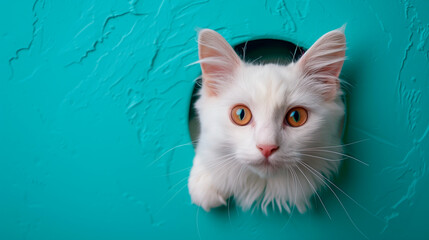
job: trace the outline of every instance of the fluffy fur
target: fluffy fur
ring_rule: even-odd
[[[324,186],[324,182],[338,170],[342,152],[340,136],[341,124],[344,113],[344,107],[340,98],[342,94],[338,78],[343,64],[345,53],[345,37],[342,29],[331,31],[320,38],[298,61],[285,66],[272,64],[256,65],[243,62],[221,35],[212,30],[204,29],[199,32],[199,54],[202,71],[203,85],[196,106],[201,127],[201,131],[188,184],[190,194],[193,202],[206,210],[226,204],[226,200],[232,196],[241,207],[246,210],[253,206],[260,206],[265,213],[269,204],[290,212],[294,206],[302,213],[311,207],[309,199]],[[238,104],[244,104],[252,111],[252,121],[247,126],[239,126],[233,123],[230,118],[231,108]],[[304,107],[308,112],[308,120],[304,125],[296,128],[287,125],[284,121],[287,111],[296,106]],[[260,164],[266,160],[257,147],[258,144],[276,144],[280,148],[268,158],[270,164]]]

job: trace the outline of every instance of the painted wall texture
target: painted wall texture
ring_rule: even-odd
[[[33,1],[0,1],[0,8],[0,175],[0,239],[312,239],[363,239],[365,234],[369,239],[428,239],[429,193],[428,161],[429,157],[429,2],[408,0],[396,1],[284,1],[171,0],[155,1],[144,0],[118,1],[114,0],[66,1],[37,0]],[[258,211],[244,212],[232,205],[206,212],[191,204],[186,185],[194,153],[187,126],[190,99],[194,83],[200,72],[198,65],[186,66],[197,60],[196,28],[210,28],[220,31],[233,46],[252,39],[271,38],[286,40],[307,48],[325,32],[339,27],[347,23],[346,32],[348,47],[342,78],[351,84],[347,89],[348,118],[343,143],[361,142],[345,146],[347,153],[369,164],[365,166],[351,159],[345,160],[339,175],[334,182],[343,192],[332,186],[338,198],[327,188],[321,196],[332,218],[327,216],[320,203],[314,199],[314,209],[304,215],[270,212],[267,217]]]

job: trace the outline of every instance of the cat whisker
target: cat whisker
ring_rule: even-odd
[[[295,62],[296,53],[298,48],[298,45],[296,45],[295,48],[292,59],[292,62]]]
[[[244,165],[242,165],[239,170],[238,174],[237,175],[237,182],[240,181],[241,178],[246,169],[246,166]]]
[[[198,236],[199,239],[201,239],[201,235],[200,232],[198,219],[200,207],[197,208],[196,219],[196,224]]]
[[[352,84],[343,79],[339,79],[341,85],[344,90],[349,91],[350,91],[350,89],[354,87]]]
[[[172,186],[167,191],[163,196],[162,198],[166,197],[168,193],[174,189],[174,188],[182,183],[189,178],[187,177],[186,177],[182,179]]]
[[[230,212],[230,200],[227,200],[227,209],[228,217],[229,221],[231,227],[232,225],[232,224]]]
[[[259,57],[254,59],[251,63],[253,64],[254,63],[262,58],[262,56]]]
[[[296,205],[295,205],[297,201],[297,194],[298,188],[297,184],[299,183],[301,184],[298,180],[297,174],[296,174],[295,170],[291,168],[291,172],[295,183],[295,193],[294,197],[295,195],[294,202],[294,207],[293,209],[297,208],[296,207]],[[302,191],[302,188],[301,189]]]
[[[301,192],[303,195],[304,197],[305,194],[303,190],[303,187],[300,181],[299,182],[299,178],[295,170],[293,170],[295,169],[291,167],[292,172],[295,176],[299,185],[300,185]]]
[[[243,52],[243,59],[242,59],[245,63],[246,58],[246,54],[248,41],[246,41],[244,46],[242,50]]]
[[[207,163],[206,167],[217,166],[219,164],[221,164],[232,161],[234,158],[235,160],[235,154],[233,153],[229,154],[227,154],[219,157],[215,159],[214,160],[213,158],[211,163]]]
[[[208,163],[205,167],[211,171],[212,173],[216,173],[219,171],[221,171],[228,167],[230,167],[236,164],[234,161],[230,161],[234,159],[233,157],[229,157],[231,158],[223,159],[222,159],[216,162],[209,164]]]
[[[187,187],[187,184],[183,184],[185,185],[183,186],[177,191],[176,192],[165,204],[161,207],[155,215],[156,217],[161,211],[162,210],[176,197],[176,196]]]
[[[205,167],[209,168],[218,166],[224,164],[231,162],[234,158],[234,156],[228,156],[230,157],[218,158],[220,159],[215,159],[211,162],[206,164]]]
[[[317,196],[326,212],[329,218],[332,220],[332,219],[326,207],[317,191],[317,190],[310,181],[304,172],[297,166],[296,169],[298,169],[302,174],[305,178],[313,190],[314,192]]]
[[[322,157],[309,154],[301,153],[300,154],[300,155],[307,156],[307,157],[311,157],[323,160],[328,161],[334,162],[341,161],[345,160],[345,158],[337,159],[330,159]]]
[[[232,144],[225,143],[221,143],[217,146],[222,147],[222,150],[234,150],[234,147],[230,145]],[[235,154],[234,152],[233,154]]]
[[[288,219],[284,226],[281,228],[280,232],[284,230],[287,226],[291,220],[294,212],[296,208],[297,193],[298,189],[298,181],[296,176],[295,175],[294,171],[291,167],[287,167],[288,172],[290,173],[295,184],[295,195],[293,204],[290,205],[293,205]]]
[[[366,166],[369,166],[369,164],[352,156],[342,153],[328,150],[311,149],[309,149],[309,151],[322,152],[332,153],[335,154],[347,157],[352,159]]]
[[[338,148],[351,145],[367,141],[370,139],[363,139],[361,140],[360,140],[353,142],[345,144],[336,145],[326,146],[316,147],[304,149],[301,149],[301,150],[316,149],[334,148]]]
[[[240,167],[235,178],[236,182],[235,184],[237,184],[237,182],[240,182],[242,169],[245,167],[241,166]]]
[[[190,167],[189,167],[173,172],[166,174],[160,175],[160,177],[164,177],[173,175],[189,170],[193,167],[192,166]]]
[[[211,173],[217,174],[224,170],[224,169],[232,166],[234,164],[230,163],[223,163],[225,164],[221,164],[208,168],[208,171],[213,172]]]
[[[199,140],[194,140],[196,141],[192,141],[184,144],[181,144],[171,148],[163,153],[164,154],[160,154],[162,155],[156,159],[149,164],[148,163],[147,167],[151,167],[152,165],[158,161],[168,153],[178,148],[184,147],[190,145],[191,145]]]
[[[335,192],[323,179],[318,176],[307,167],[308,166],[310,165],[304,165],[303,162],[298,162],[301,166],[305,167],[307,170],[315,176],[319,178],[322,182],[323,183],[327,186],[336,198],[345,212],[348,218],[357,231],[367,239],[369,238],[360,230],[360,229],[356,224],[346,209],[344,205],[338,196]]]
[[[369,214],[373,216],[378,217],[376,216],[361,204],[358,202],[348,194],[335,184],[328,178],[324,176],[324,175],[320,173],[308,164],[304,162],[300,162],[305,165],[309,168],[320,177],[327,181],[333,186],[337,189],[352,201],[359,207],[365,211]]]
[[[221,174],[224,170],[225,172],[225,169],[231,168],[237,165],[233,162],[229,162],[224,164],[223,165],[219,165],[219,166],[215,168],[217,169],[211,169],[210,171],[215,174]]]
[[[202,75],[199,76],[192,81],[200,87],[202,87]]]

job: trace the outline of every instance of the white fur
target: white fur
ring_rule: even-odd
[[[329,178],[337,171],[342,156],[329,151],[342,152],[340,136],[341,124],[344,113],[344,107],[340,97],[342,93],[339,87],[338,77],[344,60],[345,40],[343,32],[336,30],[326,34],[314,44],[298,62],[284,66],[272,64],[262,65],[254,65],[242,62],[222,37],[214,31],[205,29],[199,32],[200,61],[203,72],[203,87],[196,105],[201,126],[201,131],[188,184],[190,194],[193,202],[207,210],[225,204],[227,199],[232,196],[243,209],[248,209],[253,206],[260,206],[265,213],[269,204],[289,212],[294,206],[303,214],[310,206],[310,198],[324,186],[323,177]],[[300,105],[308,110],[308,120],[303,126],[294,128],[284,124],[285,115],[289,109]],[[238,126],[230,120],[230,109],[237,104],[245,104],[252,111],[252,120],[247,126]],[[255,165],[265,160],[256,144],[276,144],[280,148],[270,156],[271,166]],[[319,148],[327,146],[339,146],[331,148]]]

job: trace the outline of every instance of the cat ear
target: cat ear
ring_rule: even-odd
[[[335,98],[340,87],[340,83],[338,78],[342,68],[345,57],[346,43],[344,32],[344,27],[327,33],[317,40],[305,54],[301,58],[297,63],[303,77],[306,81],[310,81],[310,84],[314,84],[320,90],[327,101],[332,100]]]
[[[203,87],[209,96],[214,96],[218,94],[220,89],[225,86],[225,83],[231,81],[237,69],[243,64],[241,60],[230,45],[228,43],[219,33],[209,29],[204,29],[199,32],[198,40],[199,46],[199,61],[202,71]]]

